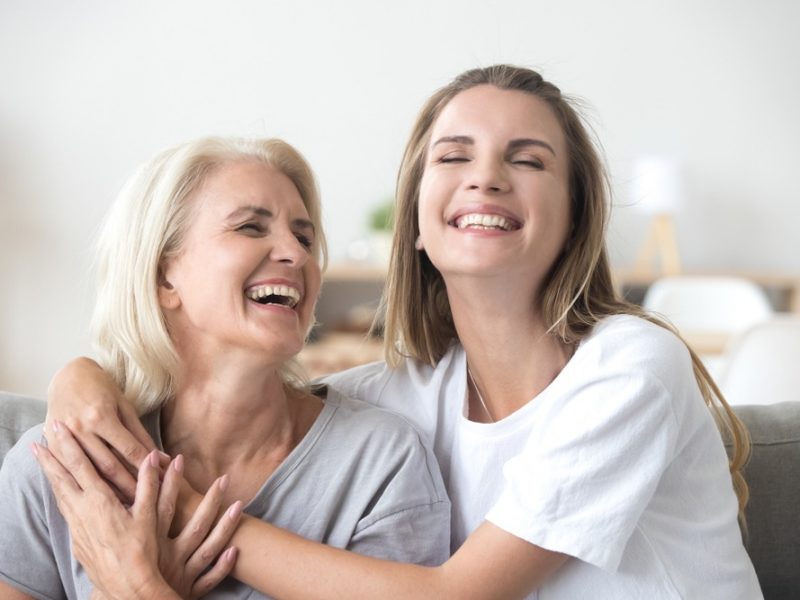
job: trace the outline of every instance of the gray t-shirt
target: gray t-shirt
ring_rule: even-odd
[[[245,512],[314,541],[376,557],[428,565],[442,564],[449,556],[450,507],[434,456],[423,444],[417,431],[402,417],[346,397],[328,387],[324,408],[305,437],[271,476],[245,508]],[[88,598],[93,585],[72,554],[67,526],[58,509],[49,485],[29,448],[32,441],[42,442],[42,425],[30,429],[8,454],[0,470],[0,579],[39,599]],[[266,597],[229,577],[207,597],[214,598],[262,598]],[[142,419],[160,447],[158,412]],[[308,578],[314,577],[314,565],[308,565]]]

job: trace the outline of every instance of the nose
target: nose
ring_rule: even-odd
[[[287,264],[299,268],[303,266],[309,258],[310,254],[309,250],[299,241],[294,232],[290,231],[283,231],[279,233],[277,231],[272,237],[272,246],[269,253],[270,260]]]
[[[495,159],[486,158],[481,160],[477,159],[473,161],[471,169],[465,183],[468,190],[479,191],[486,193],[502,193],[510,190],[510,182],[505,171],[505,166],[503,162]]]

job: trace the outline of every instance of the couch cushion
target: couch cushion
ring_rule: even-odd
[[[44,421],[46,410],[46,403],[42,400],[0,391],[0,466],[6,453],[23,433],[35,425]]]
[[[748,530],[746,545],[755,568],[766,599],[800,598],[800,402],[786,402],[771,405],[735,406],[734,410],[749,429],[752,441],[752,454],[744,472],[750,491],[750,500],[746,510]]]

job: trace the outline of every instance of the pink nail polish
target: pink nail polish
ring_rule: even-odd
[[[221,491],[226,491],[228,487],[229,483],[229,478],[228,474],[224,474],[219,480],[219,486]]]
[[[39,445],[36,443],[32,443],[30,447],[31,450],[33,454],[37,457],[39,456]]]
[[[179,473],[183,473],[184,467],[184,460],[183,455],[179,454],[175,457],[172,463],[174,470]]]
[[[149,454],[148,458],[149,458],[150,465],[154,467],[158,467],[159,465],[159,460],[158,456],[155,451],[154,451]]]
[[[236,520],[239,516],[241,512],[242,508],[242,501],[236,501],[229,509],[227,512],[227,516],[232,520]]]
[[[55,433],[58,433],[60,429],[59,421],[55,420],[51,422],[51,431]]]

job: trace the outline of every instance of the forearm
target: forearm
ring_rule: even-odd
[[[461,600],[476,600],[524,598],[535,590],[562,565],[569,559],[568,555],[550,551],[525,541],[487,522],[474,531],[455,554],[440,567],[426,567],[377,559],[313,542],[249,516],[241,522],[232,542],[239,550],[239,557],[233,571],[233,577],[267,594],[282,598],[347,599],[400,598],[404,599],[457,598]]]
[[[354,599],[454,597],[448,594],[443,568],[419,566],[376,559],[313,542],[249,516],[243,519],[231,543],[241,550],[232,575],[250,586],[272,596],[283,598],[321,599],[342,598]]]

